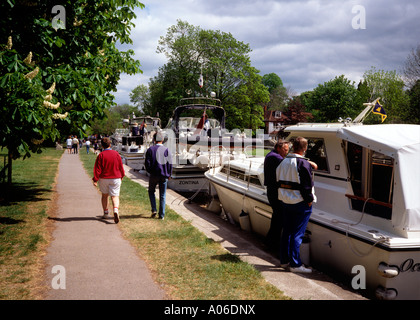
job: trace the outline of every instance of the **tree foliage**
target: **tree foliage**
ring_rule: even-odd
[[[259,71],[252,67],[249,55],[251,50],[249,45],[235,39],[232,34],[219,31],[201,29],[186,22],[178,20],[178,24],[169,28],[167,34],[160,38],[157,52],[165,54],[169,62],[159,69],[159,74],[152,79],[149,86],[151,105],[149,111],[155,114],[158,110],[162,119],[166,121],[181,98],[191,95],[202,95],[207,96],[214,91],[220,100],[228,115],[226,123],[228,128],[257,128],[263,125],[262,118],[263,109],[261,104],[268,101],[268,90],[261,82]],[[204,84],[203,88],[198,87],[199,74],[203,75]]]
[[[314,90],[301,95],[302,100],[304,104],[313,115],[315,122],[336,122],[340,116],[342,118],[347,118],[349,117],[354,119],[363,107],[359,93],[354,84],[354,83],[344,77],[344,74],[322,84],[319,84]]]
[[[289,101],[288,90],[284,87],[281,78],[277,74],[273,73],[268,73],[270,74],[265,74],[262,78],[262,82],[267,88],[269,92],[269,100],[267,104],[267,110],[277,110],[281,111],[285,109]]]
[[[369,97],[369,101],[372,101],[380,97],[380,101],[387,113],[387,122],[394,123],[399,123],[404,122],[410,117],[409,112],[409,102],[408,97],[404,89],[405,84],[400,75],[398,75],[396,71],[391,71],[377,70],[373,66],[370,70],[366,71],[363,77],[363,83],[365,83],[368,89]]]
[[[87,129],[92,119],[104,117],[104,111],[113,104],[113,92],[116,88],[121,72],[132,74],[140,72],[140,62],[131,58],[133,51],[121,52],[116,47],[116,43],[132,43],[129,34],[133,24],[131,20],[135,18],[134,7],[144,7],[138,0],[118,0],[100,1],[68,0],[64,1],[48,0],[38,1],[16,0],[1,1],[0,10],[3,15],[0,24],[1,43],[5,43],[10,35],[13,43],[12,48],[2,45],[0,65],[1,112],[3,123],[9,123],[0,129],[1,146],[8,148],[15,159],[21,155],[30,156],[30,151],[40,150],[40,141],[49,139],[54,140],[61,134],[76,133],[80,135]],[[29,81],[23,76],[32,70],[37,70],[38,74]],[[56,87],[50,101],[46,98],[46,88]],[[67,115],[62,121],[53,121],[52,113]],[[32,56],[30,64],[22,63],[30,52]],[[46,107],[44,100],[58,107],[54,110]]]

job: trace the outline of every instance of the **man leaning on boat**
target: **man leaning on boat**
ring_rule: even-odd
[[[297,137],[293,143],[293,152],[288,155],[280,164],[277,168],[276,173],[278,184],[278,198],[282,201],[284,220],[284,226],[281,242],[280,257],[281,267],[285,268],[289,267],[291,272],[310,273],[312,270],[304,266],[300,258],[300,247],[312,210],[312,202],[316,202],[311,164],[304,156],[309,142],[304,137]]]

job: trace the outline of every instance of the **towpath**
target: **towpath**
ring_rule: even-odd
[[[99,191],[93,186],[90,176],[86,172],[78,155],[70,154],[65,152],[60,161],[57,182],[57,210],[56,215],[49,218],[55,220],[53,238],[45,259],[47,265],[46,270],[48,291],[45,300],[165,300],[165,291],[153,281],[151,273],[145,264],[128,241],[122,237],[120,230],[113,220],[101,220],[102,210]]]

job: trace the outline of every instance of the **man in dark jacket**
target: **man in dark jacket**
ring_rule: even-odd
[[[274,250],[278,251],[279,250],[281,235],[283,227],[283,219],[282,215],[281,202],[278,198],[278,189],[276,175],[276,170],[281,161],[285,158],[289,151],[289,142],[280,139],[275,145],[273,150],[266,155],[264,162],[264,184],[267,188],[267,197],[273,212],[272,215],[270,227],[266,237],[266,244]]]
[[[156,186],[159,185],[159,219],[164,219],[165,213],[166,192],[168,180],[171,176],[172,172],[172,161],[169,149],[162,145],[163,139],[162,134],[158,132],[155,136],[156,144],[147,150],[145,162],[146,171],[150,174],[148,192],[152,210],[152,217],[156,217],[157,211],[155,193]]]

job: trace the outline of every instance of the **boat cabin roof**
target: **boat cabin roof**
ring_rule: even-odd
[[[300,124],[286,128],[285,131],[294,134],[301,135],[308,138],[315,135],[321,139],[323,133],[329,135],[333,134],[339,139],[350,142],[371,150],[381,153],[394,159],[394,176],[393,215],[393,225],[405,230],[420,231],[420,137],[420,125],[396,124],[365,125],[359,124],[343,124]]]

